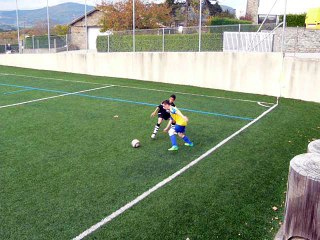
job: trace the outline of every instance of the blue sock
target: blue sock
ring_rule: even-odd
[[[177,142],[176,137],[177,136],[174,135],[170,136],[171,141],[173,146],[177,146]]]
[[[183,141],[189,144],[191,144],[192,143],[187,136],[185,136],[181,139],[185,140]]]

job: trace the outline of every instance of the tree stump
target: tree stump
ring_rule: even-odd
[[[314,140],[316,141],[311,141],[313,142],[309,143],[308,148],[308,153],[316,153],[320,154],[320,140]]]
[[[299,155],[293,158],[290,163],[290,167],[288,183],[288,190],[287,194],[284,227],[284,239],[286,240],[299,237],[303,239],[314,240],[320,240],[320,154],[314,153],[307,153],[305,154]]]

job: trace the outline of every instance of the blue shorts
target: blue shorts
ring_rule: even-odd
[[[175,131],[178,133],[185,133],[185,130],[186,126],[175,125]]]

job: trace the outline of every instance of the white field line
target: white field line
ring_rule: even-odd
[[[80,81],[76,80],[72,80],[56,78],[45,77],[41,77],[26,75],[14,74],[4,73],[0,73],[0,75],[7,76],[14,76],[30,78],[40,79],[44,79],[60,81],[68,82],[83,83],[99,85],[106,85],[102,83],[90,82]]]
[[[111,214],[86,230],[72,240],[80,240],[84,238],[94,232],[101,227],[120,215],[147,197],[151,194],[167,184],[189,169],[208,156],[232,139],[248,128],[276,108],[279,105],[277,104],[264,112],[259,116],[255,119],[225,139],[218,144],[196,159],[191,162],[187,165],[170,176],[157,184],[133,200]]]
[[[189,93],[183,92],[174,92],[175,94],[188,95],[202,97],[210,98],[223,99],[234,101],[248,102],[255,103],[259,103],[271,104],[273,105],[274,103],[265,102],[250,100],[245,99],[233,98],[214,96],[206,95]],[[91,82],[72,80],[55,78],[43,77],[38,77],[26,75],[12,74],[4,73],[0,73],[0,75],[7,76],[5,75],[14,76],[30,78],[43,79],[70,82],[82,83],[93,84],[103,85],[103,83]],[[174,93],[172,92],[174,91],[165,90],[148,88],[130,86],[122,85],[114,85],[112,86],[118,87],[136,89],[152,91],[161,92]]]
[[[268,108],[273,107],[269,105],[266,104],[268,103],[258,102],[257,101],[258,105]]]
[[[69,95],[73,95],[81,93],[93,91],[106,88],[113,87],[113,85],[107,85],[109,86],[105,86],[97,88],[96,88],[85,90],[74,92],[62,94],[44,98],[36,99],[28,101],[17,103],[6,105],[0,106],[0,109],[5,108],[17,106],[31,103],[43,101],[56,98],[67,96]]]

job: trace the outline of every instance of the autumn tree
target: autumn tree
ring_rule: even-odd
[[[0,35],[0,45],[3,45],[9,43],[16,43],[17,41],[18,35],[17,31],[8,31],[4,32],[1,32]]]
[[[108,2],[104,1],[96,7],[100,10],[105,13],[101,21],[102,25],[102,31],[113,30],[115,31],[132,29],[133,21],[133,15],[132,10],[133,4],[133,0],[126,1],[121,1],[113,3]],[[135,14],[136,18],[135,21],[137,29],[149,29],[158,28],[162,26],[167,26],[171,24],[172,20],[170,13],[171,10],[167,4],[144,3],[142,0],[135,0]]]
[[[68,25],[57,25],[55,26],[54,26],[53,30],[53,34],[58,35],[66,35],[68,33],[69,27]]]

